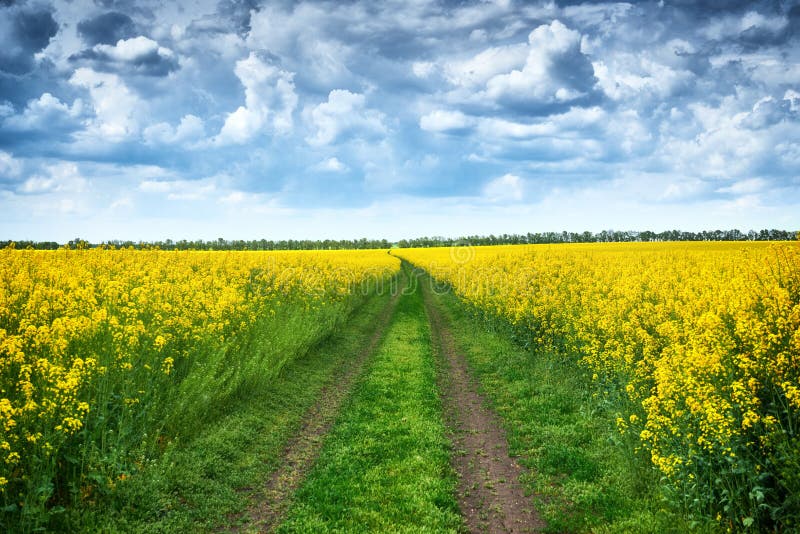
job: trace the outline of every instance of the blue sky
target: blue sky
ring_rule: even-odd
[[[272,2],[221,0],[170,2],[121,0],[1,1],[0,6],[0,238],[51,240],[270,238],[390,238],[564,230],[642,229],[800,228],[800,4],[796,1],[743,2],[727,0],[608,3],[599,2],[429,1]]]

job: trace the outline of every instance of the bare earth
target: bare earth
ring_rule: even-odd
[[[462,355],[458,351],[447,321],[432,302],[430,293],[428,289],[424,293],[426,309],[431,325],[433,346],[440,359],[439,383],[446,422],[454,449],[453,465],[458,475],[458,501],[469,532],[510,533],[540,532],[546,525],[533,508],[530,497],[526,496],[518,478],[525,471],[509,454],[506,436],[496,414],[486,406],[484,398],[479,394]]]
[[[282,520],[291,503],[291,498],[317,459],[326,435],[334,422],[341,406],[361,372],[365,363],[374,352],[382,338],[393,315],[400,292],[398,292],[382,312],[375,323],[375,331],[369,342],[358,354],[347,367],[343,368],[330,385],[324,387],[320,393],[319,399],[304,415],[300,428],[287,444],[278,468],[266,482],[263,488],[256,496],[253,504],[248,510],[248,515],[251,519],[250,523],[239,528],[237,532],[268,532],[274,529]]]

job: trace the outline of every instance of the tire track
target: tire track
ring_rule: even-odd
[[[352,387],[364,368],[366,362],[373,354],[384,336],[394,314],[399,297],[403,292],[407,283],[407,277],[403,274],[403,281],[376,321],[374,333],[370,340],[349,364],[339,372],[330,383],[321,389],[318,400],[304,415],[299,429],[286,445],[277,469],[273,473],[255,497],[255,501],[247,511],[250,521],[245,525],[234,528],[231,532],[269,532],[279,525],[290,505],[292,497],[317,459],[326,435],[332,426],[344,401],[348,398]]]
[[[453,448],[453,466],[458,476],[458,501],[468,532],[511,533],[539,532],[546,526],[533,507],[530,497],[526,496],[519,479],[524,470],[509,454],[506,435],[496,414],[486,406],[484,398],[479,393],[463,357],[459,352],[450,326],[433,301],[431,291],[424,283],[420,283],[431,328],[433,347],[440,362],[439,384],[445,418]]]

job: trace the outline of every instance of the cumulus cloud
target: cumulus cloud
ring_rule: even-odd
[[[539,26],[530,33],[528,39],[527,56],[523,67],[507,73],[494,75],[486,82],[486,95],[495,100],[519,104],[557,104],[568,103],[589,96],[597,80],[591,62],[581,51],[581,33],[568,28],[558,20],[554,20],[551,24]]]
[[[324,160],[314,166],[314,170],[325,172],[341,173],[349,170],[349,167],[343,163],[336,157],[331,157]]]
[[[81,198],[106,210],[113,199],[131,199],[136,214],[192,200],[192,187],[202,190],[204,207],[255,205],[266,198],[303,206],[362,206],[394,196],[472,199],[476,206],[502,211],[504,205],[544,199],[556,187],[568,192],[551,198],[573,198],[588,190],[604,191],[603,200],[632,189],[628,198],[669,208],[711,201],[759,205],[794,222],[796,217],[781,207],[800,195],[800,88],[800,6],[774,1],[671,0],[660,7],[657,2],[410,2],[403,9],[359,0],[343,3],[213,0],[193,3],[190,10],[161,2],[38,0],[0,3],[0,159],[0,213],[32,206],[79,205]],[[86,194],[67,191],[46,166],[76,160],[88,182]],[[143,167],[163,167],[163,174],[143,177]],[[626,175],[624,187],[605,188]],[[221,180],[195,180],[208,175],[229,177]]]
[[[16,193],[33,195],[53,193],[81,193],[86,191],[89,186],[89,182],[81,174],[76,164],[67,162],[59,163],[45,166],[43,173],[33,175],[20,184]]]
[[[754,94],[743,91],[739,94],[726,97],[714,104],[697,102],[689,106],[691,114],[682,120],[692,120],[694,136],[666,130],[655,152],[656,157],[663,158],[665,166],[689,176],[708,181],[723,181],[748,179],[761,175],[771,175],[797,172],[800,168],[795,152],[788,150],[788,145],[800,142],[799,116],[791,109],[792,101],[770,97],[757,98]]]
[[[74,130],[80,127],[79,119],[83,112],[83,103],[82,99],[77,99],[69,106],[49,93],[43,93],[40,98],[29,101],[22,114],[11,116],[3,122],[3,126],[11,130],[20,131],[43,131]]]
[[[258,10],[254,10],[250,21],[251,29],[247,35],[247,44],[253,48],[266,50],[282,59],[303,83],[320,91],[343,85],[351,81],[354,76],[349,67],[351,63],[360,64],[360,59],[352,62],[353,48],[345,42],[342,34],[346,32],[342,15],[355,26],[362,15],[362,6],[358,5],[337,8],[335,4],[325,6],[307,2],[293,4],[288,10],[275,3],[269,4]]]
[[[386,132],[384,121],[385,117],[381,112],[366,107],[366,100],[364,94],[354,93],[347,90],[334,90],[329,93],[327,101],[316,106],[308,112],[309,120],[315,132],[305,140],[312,146],[328,145],[340,138],[349,135],[362,137],[382,134]]]
[[[143,132],[143,137],[146,143],[153,145],[170,144],[182,144],[202,139],[205,135],[205,130],[203,120],[193,114],[187,114],[181,120],[179,124],[175,127],[166,122],[162,122],[146,127]]]
[[[478,124],[479,131],[484,137],[495,138],[525,139],[539,137],[555,137],[566,138],[585,137],[601,134],[608,123],[609,115],[601,108],[596,106],[589,108],[573,108],[563,113],[555,114],[529,122],[520,122],[501,118],[487,117],[481,118]]]
[[[13,155],[7,152],[0,150],[0,181],[8,181],[20,175],[22,168],[22,164],[13,157]]]
[[[115,45],[97,44],[92,48],[70,57],[73,62],[88,62],[101,70],[120,71],[155,76],[164,76],[179,68],[179,62],[173,51],[160,45],[155,41],[144,36],[139,36],[132,38],[118,40]]]
[[[738,13],[727,14],[721,17],[714,18],[704,27],[700,29],[700,34],[711,40],[717,41],[734,38],[741,38],[747,41],[756,41],[767,40],[771,37],[778,35],[786,28],[789,23],[788,19],[782,15],[763,14],[756,10],[750,10],[742,14]]]
[[[460,132],[465,130],[472,126],[474,122],[472,118],[459,111],[440,110],[436,110],[421,117],[419,123],[421,129],[433,132]]]
[[[87,68],[78,68],[68,82],[74,86],[88,90],[95,116],[87,122],[88,129],[86,133],[94,137],[99,137],[110,142],[118,142],[138,135],[140,128],[140,118],[145,105],[125,84],[116,74],[104,73],[99,73]]]
[[[529,52],[527,43],[519,43],[512,45],[491,47],[468,59],[448,62],[444,67],[445,77],[450,83],[460,86],[470,86],[483,85],[496,76],[504,74],[516,69],[522,68],[525,64]]]
[[[778,99],[771,97],[766,97],[755,103],[751,112],[747,113],[741,121],[742,125],[751,130],[756,130],[770,127],[783,121],[800,120],[800,114],[797,109],[796,98],[792,99],[792,95],[788,94],[788,98]]]
[[[415,76],[419,78],[426,78],[430,76],[435,71],[436,67],[433,62],[425,61],[418,61],[412,63],[412,71]]]
[[[246,58],[236,62],[235,73],[245,89],[245,105],[228,115],[219,134],[215,139],[216,143],[221,145],[247,142],[259,134],[268,131],[278,134],[287,134],[293,129],[293,114],[298,102],[292,73],[280,69],[262,60],[254,51]]]
[[[645,54],[633,54],[623,53],[617,55],[608,62],[600,60],[594,63],[594,71],[598,81],[598,85],[609,98],[617,101],[640,97],[652,97],[666,99],[692,82],[695,77],[691,71],[684,69],[677,69],[652,59]]]

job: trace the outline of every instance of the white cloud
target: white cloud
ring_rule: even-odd
[[[235,72],[245,89],[245,105],[228,115],[219,134],[215,139],[216,144],[241,144],[249,141],[259,134],[268,131],[280,134],[289,133],[293,127],[293,114],[298,101],[293,80],[294,74],[265,63],[256,53],[251,52],[248,57],[237,62]]]
[[[678,119],[679,124],[688,123],[692,125],[690,130],[685,132],[670,127],[671,123],[666,121],[662,126],[661,138],[654,151],[654,160],[660,161],[663,166],[683,175],[708,180],[744,180],[767,173],[777,172],[786,173],[798,168],[796,151],[786,150],[787,146],[800,142],[800,133],[797,128],[798,118],[791,108],[791,101],[760,96],[756,90],[749,92],[743,89],[736,95],[727,96],[714,105],[703,102],[696,102],[688,106],[689,116]]]
[[[45,92],[37,99],[30,100],[22,114],[10,117],[2,124],[6,127],[16,130],[51,130],[58,127],[73,124],[81,115],[83,111],[83,103],[81,99],[76,99],[70,107],[49,93]]]
[[[688,201],[699,197],[709,191],[709,184],[699,179],[691,178],[672,181],[667,183],[658,200],[662,201],[673,202]]]
[[[763,191],[768,188],[769,184],[767,181],[761,178],[751,178],[738,181],[728,186],[720,188],[716,191],[722,193],[730,193],[736,195],[752,195]]]
[[[778,100],[772,97],[766,97],[761,99],[754,104],[752,110],[741,118],[741,124],[747,128],[756,130],[770,127],[783,121],[798,120],[798,111],[794,109],[796,100],[792,99],[792,95],[787,91],[788,98]]]
[[[800,172],[800,66],[797,43],[780,9],[748,7],[701,16],[684,2],[661,10],[654,3],[487,2],[407,2],[403,4],[274,2],[248,13],[246,3],[206,0],[145,6],[154,16],[117,2],[117,8],[147,33],[120,33],[102,45],[78,31],[77,24],[109,11],[86,0],[51,3],[60,31],[30,64],[42,67],[33,78],[19,78],[11,104],[0,98],[1,176],[0,207],[8,231],[39,226],[38,236],[67,235],[114,237],[237,237],[269,226],[308,236],[368,231],[408,237],[413,229],[476,233],[547,229],[567,225],[625,228],[659,225],[796,227],[797,177]],[[354,214],[345,226],[342,206],[394,201],[400,192],[409,195],[405,206],[424,205],[413,217],[367,226]],[[302,208],[296,219],[245,217],[243,208],[260,206],[259,187]],[[75,162],[88,183],[59,181],[45,166],[58,161]],[[741,211],[718,222],[711,204],[743,205],[760,198],[761,212]],[[102,214],[115,200],[134,206],[115,222]],[[50,216],[48,209],[78,207],[87,205],[80,218]],[[324,225],[304,223],[320,205],[331,208]],[[547,209],[522,219],[514,214],[551,197]],[[463,194],[472,211],[439,208]],[[159,172],[146,173],[144,162],[166,165]],[[618,187],[610,183],[620,174],[633,177]],[[226,178],[196,181],[197,172],[220,177]],[[25,45],[7,31],[8,46]]]
[[[518,176],[510,173],[499,177],[487,183],[483,189],[484,196],[492,202],[517,202],[521,201],[524,195],[524,185],[523,180]]]
[[[183,117],[178,126],[173,128],[169,123],[163,122],[149,126],[143,131],[143,135],[145,142],[152,145],[167,144],[181,144],[202,139],[205,135],[204,123],[200,118],[194,115],[188,114]]]
[[[445,76],[450,83],[460,86],[471,86],[482,85],[495,76],[524,66],[528,53],[528,47],[525,42],[512,45],[488,48],[471,58],[466,60],[448,62],[444,67]]]
[[[572,101],[586,95],[592,88],[595,82],[593,70],[587,58],[581,51],[581,34],[568,28],[558,20],[554,20],[551,24],[539,26],[529,34],[526,60],[523,67],[504,74],[498,74],[489,79],[486,85],[486,95],[495,100],[507,100],[521,102],[559,103]]]
[[[219,202],[225,204],[240,204],[247,201],[249,199],[249,195],[242,191],[234,191],[230,193],[219,198]]]
[[[7,152],[0,150],[0,178],[4,178],[6,179],[16,177],[21,173],[22,167],[21,163],[13,157],[13,155]]]
[[[479,120],[478,130],[483,138],[499,138],[524,139],[538,137],[588,137],[601,131],[607,126],[609,118],[608,112],[597,106],[588,108],[581,108],[575,107],[561,114],[554,114],[543,119],[528,123],[523,123],[499,118],[487,117]]]
[[[434,72],[436,67],[434,63],[430,62],[419,61],[412,63],[412,71],[416,77],[421,78],[427,78]]]
[[[604,3],[595,4],[591,3],[584,3],[576,5],[568,5],[564,7],[563,12],[564,16],[577,23],[583,26],[599,26],[602,31],[607,32],[615,29],[618,25],[634,7],[633,4],[620,2],[614,3]]]
[[[792,89],[788,89],[785,93],[782,100],[789,102],[789,107],[791,111],[796,112],[800,112],[800,93]]]
[[[133,200],[129,196],[124,196],[114,200],[109,204],[109,210],[115,211],[128,210],[134,206]]]
[[[101,138],[106,141],[117,142],[128,139],[138,134],[140,127],[139,120],[146,110],[146,106],[124,83],[116,74],[100,73],[88,68],[78,68],[68,82],[74,86],[86,88],[89,92],[95,114],[95,118],[88,123],[88,134]]]
[[[104,54],[115,60],[122,62],[134,62],[149,56],[156,54],[162,57],[169,58],[173,56],[173,52],[167,48],[159,46],[157,42],[143,36],[140,36],[125,40],[120,40],[113,46],[102,44],[95,45],[94,50]]]
[[[752,95],[744,93],[736,96],[725,97],[715,106],[702,103],[690,104],[687,116],[679,119],[679,124],[689,123],[693,126],[686,132],[672,128],[670,121],[663,124],[659,142],[655,146],[651,161],[679,175],[711,182],[710,189],[715,190],[723,186],[725,181],[744,180],[775,170],[797,168],[791,152],[780,149],[781,143],[796,143],[800,140],[792,122],[773,117],[771,113],[753,115],[753,110],[776,103],[771,100],[754,100]]]
[[[65,193],[81,193],[87,190],[89,186],[89,182],[80,173],[76,163],[61,162],[56,164],[45,166],[45,174],[39,174],[32,176],[19,185],[17,193],[28,194]]]
[[[328,100],[316,106],[307,113],[310,122],[315,130],[314,134],[306,138],[307,142],[313,146],[329,145],[342,136],[350,133],[361,136],[386,133],[386,128],[383,123],[385,117],[381,112],[367,108],[364,94],[354,93],[347,90],[334,90],[329,93]]]
[[[333,172],[338,173],[347,172],[350,168],[335,157],[331,157],[323,161],[322,161],[313,167],[316,170],[324,172]]]
[[[248,45],[282,55],[292,50],[301,36],[323,24],[326,18],[322,7],[306,4],[298,4],[290,14],[275,5],[268,5],[252,14],[250,20],[251,30],[248,35]]]
[[[340,22],[355,26],[362,7],[357,4],[352,4],[341,10],[335,4],[324,6],[308,3],[297,3],[288,11],[276,5],[267,5],[251,13],[250,24],[251,28],[247,37],[247,43],[251,48],[266,50],[282,59],[283,64],[289,64],[296,72],[301,72],[306,80],[311,80],[321,88],[337,87],[352,81],[353,75],[347,66],[352,64],[352,55],[359,53],[336,36],[341,30],[328,31],[331,26],[336,27]]]
[[[159,46],[157,42],[142,35],[129,39],[120,39],[115,46],[103,44],[95,45],[94,50],[102,53],[118,61],[128,61],[132,62],[152,54],[167,55],[172,55],[172,51]]]
[[[459,111],[436,110],[421,117],[419,123],[421,129],[433,132],[443,132],[463,130],[472,126],[475,120]]]
[[[219,186],[216,179],[212,178],[207,178],[200,180],[144,180],[140,182],[138,187],[139,191],[146,193],[157,194],[165,196],[169,200],[201,200],[207,198],[219,190]]]
[[[170,49],[162,46],[156,41],[144,36],[138,36],[128,39],[121,39],[114,45],[100,43],[73,56],[71,60],[89,61],[97,65],[101,65],[100,70],[105,70],[109,64],[114,65],[115,70],[123,71],[127,74],[135,73],[147,75],[164,76],[179,68],[179,57]]]
[[[665,99],[686,86],[694,79],[694,74],[687,70],[674,68],[649,58],[646,54],[636,54],[620,53],[605,61],[601,60],[593,63],[594,71],[598,81],[598,85],[608,97],[614,100],[627,100],[643,94]]]
[[[488,33],[483,29],[476,29],[471,32],[469,36],[469,40],[475,42],[480,42],[482,43],[488,41]]]
[[[738,15],[728,15],[723,17],[715,18],[704,27],[700,29],[700,34],[712,40],[721,40],[725,38],[738,36],[742,32],[753,29],[771,33],[777,33],[783,30],[789,22],[784,16],[766,16],[756,11],[749,11],[742,16]]]

